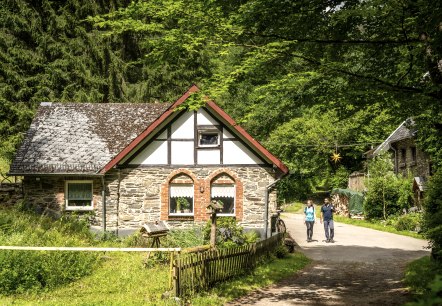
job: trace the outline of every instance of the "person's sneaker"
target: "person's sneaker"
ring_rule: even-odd
[[[336,242],[332,239],[331,238],[329,242],[333,243]]]
[[[325,242],[328,243],[331,241],[328,239],[327,238]]]

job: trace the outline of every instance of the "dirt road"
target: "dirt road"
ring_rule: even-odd
[[[252,293],[228,305],[402,305],[410,299],[408,292],[401,281],[404,275],[404,270],[406,263],[412,260],[429,254],[426,241],[364,228],[339,223],[335,223],[335,243],[325,243],[323,227],[320,223],[315,224],[313,242],[306,242],[306,232],[301,215],[287,214],[285,220],[288,230],[299,245],[300,250],[315,261],[300,273],[273,286]]]

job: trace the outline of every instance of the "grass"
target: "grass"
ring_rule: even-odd
[[[177,305],[177,301],[171,298],[162,299],[162,295],[169,290],[169,265],[156,263],[150,260],[147,268],[144,264],[146,254],[134,253],[104,252],[95,253],[98,257],[98,263],[92,266],[80,266],[91,272],[72,282],[52,287],[43,287],[36,290],[10,292],[10,295],[0,295],[0,305]],[[135,236],[122,241],[115,239],[101,241],[93,237],[82,222],[75,222],[63,218],[57,221],[41,217],[30,212],[21,211],[18,206],[14,208],[0,208],[0,244],[27,245],[67,245],[98,246],[136,246],[138,242]],[[251,274],[218,284],[211,291],[197,295],[188,300],[193,305],[221,305],[228,301],[260,287],[272,284],[295,273],[307,265],[311,261],[302,254],[291,254],[287,258],[268,261],[257,267]],[[188,231],[173,231],[164,243],[185,246],[190,246],[201,243],[201,230],[193,229]],[[63,265],[73,266],[72,262],[63,261],[63,257],[55,265],[62,274],[66,270]],[[18,274],[24,273],[23,264],[13,265]],[[47,263],[48,257],[44,257],[44,253],[37,253],[45,258],[38,261]],[[16,262],[17,255],[11,254],[11,264]],[[35,266],[33,261],[30,266]]]
[[[289,204],[284,205],[283,210],[288,213],[303,213],[303,210],[305,206],[306,205],[300,202],[294,202]]]
[[[263,265],[257,267],[253,273],[218,285],[206,294],[200,294],[191,300],[191,305],[222,305],[229,301],[242,296],[257,289],[274,284],[281,280],[290,276],[301,270],[311,262],[311,260],[301,253],[294,253],[283,259],[275,259]]]
[[[168,266],[160,265],[148,268],[143,267],[143,254],[135,253],[113,253],[102,256],[102,264],[93,274],[71,284],[51,291],[38,294],[27,294],[11,296],[0,296],[0,305],[130,305],[176,305],[176,301],[172,299],[161,299],[162,294],[168,290]],[[309,259],[300,253],[294,253],[283,259],[275,259],[257,267],[252,274],[241,277],[219,284],[209,292],[200,294],[187,301],[193,305],[222,305],[227,302],[259,288],[270,285],[295,273],[310,263]]]
[[[93,274],[61,288],[38,294],[27,294],[5,297],[0,298],[0,304],[5,305],[107,305],[141,305],[146,304],[171,305],[171,301],[165,301],[161,300],[162,293],[166,292],[168,288],[168,274],[169,270],[163,266],[152,267],[147,269],[143,267],[143,254],[135,253],[112,253],[102,257],[102,265],[95,270]]]
[[[334,215],[334,217],[333,217],[335,221],[347,224],[364,227],[373,229],[381,231],[388,232],[405,236],[407,236],[420,239],[424,239],[423,235],[420,234],[415,232],[409,231],[400,231],[395,229],[392,225],[388,225],[384,224],[379,221],[362,220],[358,219],[353,219],[346,217]]]

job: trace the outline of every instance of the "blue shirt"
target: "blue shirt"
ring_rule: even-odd
[[[328,221],[333,220],[333,214],[334,208],[332,204],[326,205],[325,204],[321,207],[321,211],[323,215],[323,220]]]
[[[308,207],[309,206],[305,207],[304,212],[306,216],[305,219],[305,221],[315,221],[315,210],[314,206]]]

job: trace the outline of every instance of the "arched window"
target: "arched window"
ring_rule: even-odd
[[[229,176],[224,174],[217,177],[211,182],[211,200],[215,200],[220,201],[223,205],[222,211],[217,215],[224,216],[235,216],[236,210],[236,188],[235,181]]]
[[[190,216],[194,215],[194,185],[193,180],[188,176],[183,174],[177,176],[169,182],[169,215]]]

